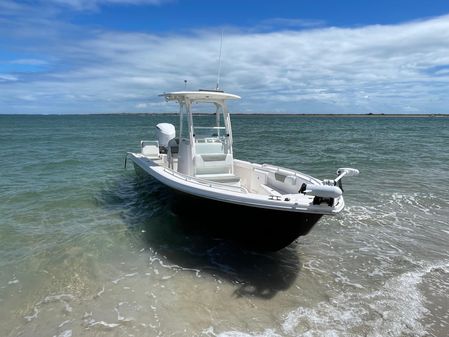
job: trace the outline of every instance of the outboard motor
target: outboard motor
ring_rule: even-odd
[[[175,138],[175,126],[169,123],[160,123],[156,125],[157,131],[157,137],[159,144],[159,149],[160,153],[167,153],[168,145],[168,144],[170,140]]]

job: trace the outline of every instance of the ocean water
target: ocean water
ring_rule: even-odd
[[[0,121],[0,336],[58,336],[233,336],[448,336],[449,327],[449,118],[344,118],[281,116],[233,116],[235,157],[261,163],[273,163],[300,170],[322,179],[334,177],[337,167],[356,167],[362,172],[360,176],[344,180],[346,208],[339,216],[323,218],[310,233],[287,248],[275,253],[263,254],[243,250],[228,242],[209,239],[193,233],[170,212],[165,189],[150,179],[138,179],[132,167],[123,169],[125,151],[138,151],[140,139],[154,139],[155,124],[165,121],[176,123],[176,116],[143,115],[39,116],[3,116]],[[228,213],[229,221],[243,221]]]

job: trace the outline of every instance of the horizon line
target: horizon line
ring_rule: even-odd
[[[256,112],[258,113],[250,112],[235,112],[229,114],[234,115],[248,115],[283,116],[293,116],[316,117],[449,117],[449,113],[294,113]],[[109,112],[101,113],[95,113],[0,113],[0,116],[85,116],[108,115],[179,115],[179,112]],[[208,113],[201,112],[193,114],[204,115],[215,114],[213,113]]]

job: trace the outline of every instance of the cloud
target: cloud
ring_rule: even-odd
[[[148,107],[150,105],[147,103],[139,103],[134,106],[139,109],[144,109]]]
[[[6,74],[0,74],[0,82],[15,81],[19,80],[18,79],[17,77],[12,75]]]
[[[102,6],[109,5],[159,5],[168,2],[168,0],[49,0],[48,2],[67,7],[80,11],[85,10],[95,10]]]
[[[267,19],[262,21],[253,28],[253,32],[255,30],[265,31],[266,30],[278,30],[281,28],[287,29],[310,28],[315,28],[326,25],[325,24],[324,20],[293,18],[281,18],[273,18]]]
[[[20,20],[27,22],[42,20],[44,18],[52,18],[55,24],[55,18],[65,12],[78,11],[96,12],[101,11],[101,8],[107,6],[158,6],[176,1],[177,0],[36,0],[34,1],[0,1],[0,23],[5,22],[5,18],[10,18],[17,19],[17,16],[20,16]]]
[[[224,31],[221,83],[223,89],[242,96],[243,100],[232,105],[233,110],[243,112],[358,113],[378,112],[389,113],[413,112],[448,113],[449,69],[449,15],[425,20],[393,25],[380,25],[352,28],[322,27],[309,29],[258,32]],[[35,42],[27,46],[27,52],[40,57],[14,57],[15,60],[43,60],[47,63],[40,73],[25,72],[1,75],[0,80],[0,113],[15,112],[114,112],[150,110],[165,111],[174,107],[163,103],[157,94],[166,91],[183,89],[185,79],[189,89],[214,88],[216,80],[220,34],[209,30],[198,31],[188,34],[156,34],[99,30],[77,27],[58,22],[43,27],[52,33],[44,36],[37,32],[38,39],[32,39],[33,30],[23,22],[13,31],[18,45],[26,36]]]
[[[25,65],[39,66],[48,64],[48,62],[43,60],[37,59],[15,59],[17,60],[12,60],[10,63],[12,64]]]

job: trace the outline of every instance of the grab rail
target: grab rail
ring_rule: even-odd
[[[231,191],[236,191],[240,193],[245,193],[245,194],[249,193],[247,189],[243,187],[239,186],[234,186],[221,183],[215,182],[208,180],[195,177],[187,176],[187,175],[164,168],[164,171],[176,177],[183,179],[187,181],[190,181],[204,185],[208,185],[210,187],[214,187],[220,189]]]

